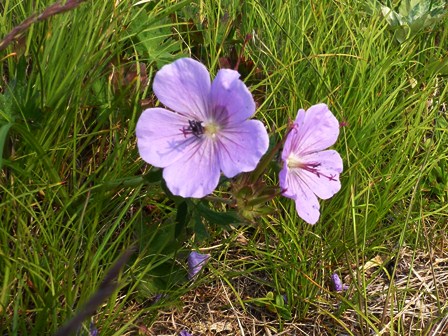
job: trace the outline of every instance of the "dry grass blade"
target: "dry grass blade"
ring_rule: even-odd
[[[43,21],[53,16],[73,9],[80,5],[81,3],[87,0],[68,0],[64,5],[59,1],[46,8],[40,15],[34,14],[26,19],[20,24],[12,29],[0,42],[0,51],[4,50],[7,46],[17,39],[33,24],[40,21]]]
[[[66,336],[77,331],[84,320],[95,313],[100,304],[112,294],[117,287],[117,282],[115,281],[120,271],[129,259],[131,255],[135,252],[135,248],[130,247],[121,255],[108,272],[100,286],[96,292],[75,317],[74,317],[56,332],[54,336]]]

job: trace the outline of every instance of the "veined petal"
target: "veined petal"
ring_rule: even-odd
[[[179,336],[192,336],[190,333],[185,330],[182,330],[179,334]]]
[[[183,157],[189,146],[194,146],[194,143],[201,140],[191,135],[187,137],[182,133],[182,128],[188,126],[188,118],[165,109],[161,108],[151,108],[144,111],[141,115],[136,126],[137,143],[139,152],[144,161],[158,167],[164,168]]]
[[[283,194],[284,196],[295,200],[297,213],[303,220],[310,224],[314,224],[318,221],[320,214],[320,206],[316,195],[309,189],[307,185],[302,182],[299,176],[285,166],[280,173],[280,186],[286,190]]]
[[[253,97],[244,83],[239,79],[240,75],[237,71],[226,69],[220,69],[211,86],[211,113],[215,120],[222,125],[230,124],[241,122],[251,117],[255,112],[255,103]]]
[[[220,133],[217,146],[219,157],[220,167],[226,177],[232,177],[242,172],[248,172],[254,170],[262,157],[266,153],[269,144],[269,140],[267,132],[262,122],[255,120],[247,120],[232,127],[227,128]]]
[[[291,132],[289,136],[295,136],[292,140],[295,144],[293,151],[301,156],[305,154],[323,150],[333,145],[336,141],[339,134],[339,123],[336,118],[328,108],[326,104],[318,104],[310,107],[306,112],[302,109],[298,111],[297,117],[294,123],[298,131],[294,133]]]
[[[204,65],[201,63],[189,58],[182,58],[170,64],[163,66],[156,74],[153,85],[153,90],[157,97],[161,102],[172,110],[187,116],[191,119],[202,121],[206,119],[209,110],[210,78],[209,73]]]
[[[296,167],[298,177],[302,180],[302,183],[306,184],[310,190],[312,190],[320,199],[329,199],[340,190],[341,186],[339,179],[339,175],[342,171],[343,167],[343,163],[339,153],[333,150],[328,150],[310,154],[303,157],[304,162],[317,163],[320,165],[316,168],[318,174],[302,169]]]
[[[300,137],[299,136],[297,127],[293,127],[287,135],[287,137],[283,146],[281,157],[284,162],[285,165],[287,163],[285,162],[289,157],[291,153],[297,153],[297,149],[299,145],[298,141],[299,141]]]
[[[220,173],[219,160],[212,140],[203,137],[193,146],[188,146],[188,152],[179,160],[166,167],[163,172],[163,176],[170,191],[175,195],[186,197],[201,198],[213,192],[218,185]]]
[[[298,195],[295,201],[296,209],[299,216],[307,223],[312,225],[316,224],[319,219],[320,215],[320,205],[317,198],[313,193],[309,194],[303,193],[304,198],[302,199],[300,195]],[[306,195],[309,198],[305,198]]]
[[[288,176],[290,172],[289,173],[289,168],[288,168],[285,163],[279,174],[279,184],[282,190],[284,190],[282,193],[283,196],[293,199],[295,199],[295,195],[292,188],[288,188],[288,183],[290,182]]]

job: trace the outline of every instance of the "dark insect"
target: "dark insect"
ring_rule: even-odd
[[[203,121],[189,120],[189,127],[183,127],[183,129],[181,130],[185,137],[186,137],[187,134],[192,134],[197,137],[200,138],[203,133],[204,135],[204,128],[202,125]]]

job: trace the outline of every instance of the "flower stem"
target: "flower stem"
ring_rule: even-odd
[[[288,125],[288,130],[284,137],[266,154],[265,154],[256,168],[250,175],[250,176],[249,180],[252,184],[256,182],[265,171],[273,159],[276,153],[281,149],[284,144],[286,140],[288,135],[294,127],[294,124],[290,124],[292,125]]]

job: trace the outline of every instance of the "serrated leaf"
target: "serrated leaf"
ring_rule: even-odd
[[[143,177],[144,181],[148,183],[156,183],[161,181],[163,177],[163,170],[161,169],[155,168],[153,169],[145,175]]]
[[[197,205],[197,210],[199,214],[212,224],[217,224],[221,226],[227,226],[231,224],[241,223],[242,222],[238,215],[236,211],[218,212],[213,210],[201,203]]]
[[[195,240],[199,241],[203,241],[209,238],[209,234],[205,225],[204,224],[200,215],[196,210],[192,216],[193,230],[195,234]]]

